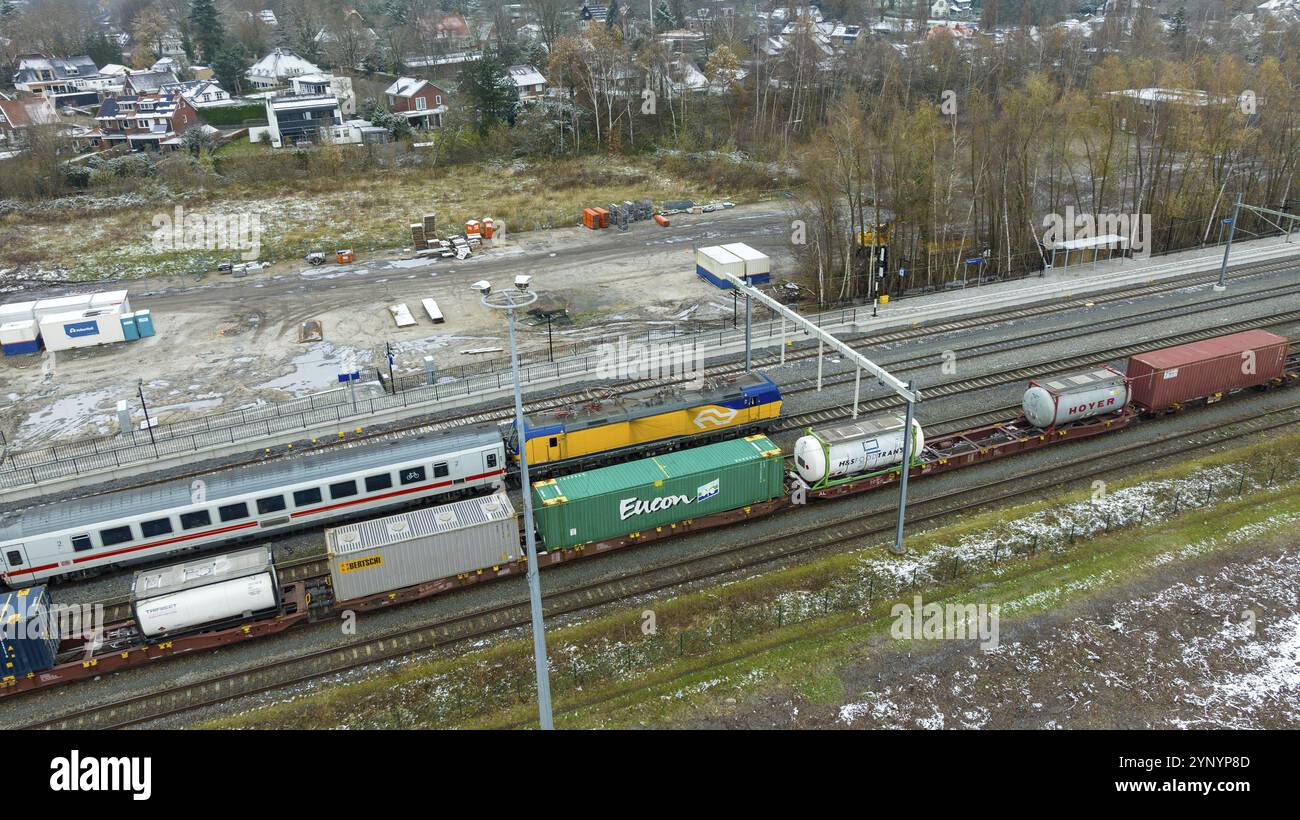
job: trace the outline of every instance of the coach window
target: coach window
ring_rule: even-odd
[[[151,521],[146,521],[141,523],[141,532],[144,537],[151,537],[169,534],[173,531],[172,523],[169,517]]]
[[[415,483],[425,480],[426,476],[426,469],[422,466],[403,469],[401,472],[401,482],[403,485]]]
[[[437,464],[434,464],[434,478],[445,477],[449,474],[448,465],[445,463],[441,463]]]
[[[284,497],[277,495],[256,500],[257,508],[259,514],[267,514],[282,511],[286,509],[286,503]]]
[[[497,466],[497,457],[495,453],[489,453],[486,457],[486,467],[493,468]]]
[[[219,517],[222,522],[226,522],[249,518],[248,504],[242,502],[233,504],[221,506],[218,509]]]
[[[111,546],[127,542],[134,540],[134,536],[129,525],[99,531],[101,542],[104,546]]]
[[[15,568],[22,566],[23,561],[21,552],[15,550],[7,553],[7,560],[10,567]]]
[[[211,516],[209,510],[200,510],[187,513],[181,513],[180,518],[182,528],[188,530],[210,525],[211,523]]]
[[[370,476],[365,478],[365,487],[367,492],[377,492],[392,487],[393,483],[391,474],[386,473]]]
[[[356,495],[357,493],[357,485],[355,481],[348,481],[330,485],[330,491],[331,499],[338,499]]]
[[[73,537],[72,540],[73,550],[79,552],[91,549],[93,545],[89,535],[79,535]]]
[[[320,488],[312,488],[296,491],[293,494],[295,506],[300,507],[318,503],[322,500],[322,494]]]

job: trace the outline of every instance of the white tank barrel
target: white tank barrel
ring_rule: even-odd
[[[794,451],[795,467],[801,478],[811,486],[827,480],[887,469],[900,464],[903,456],[905,418],[899,416],[887,415],[813,432],[796,440]],[[924,435],[921,425],[914,418],[912,427],[914,432],[913,455],[918,457],[924,446]]]
[[[137,626],[146,637],[177,633],[214,623],[277,611],[280,606],[279,586],[270,550],[265,546],[241,552],[200,559],[186,563],[137,573],[132,586],[132,596]]]
[[[1036,427],[1045,429],[1096,416],[1120,411],[1128,405],[1130,400],[1130,384],[1125,376],[1112,368],[1106,367],[1101,369],[1043,381],[1031,380],[1022,400],[1022,408],[1026,419]]]

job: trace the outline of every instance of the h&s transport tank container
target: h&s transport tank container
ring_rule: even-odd
[[[696,250],[696,271],[698,275],[717,287],[724,289],[732,288],[731,282],[720,274],[727,273],[737,277],[745,277],[745,261],[731,252],[719,246],[701,247]]]
[[[765,436],[757,435],[533,483],[534,513],[537,529],[548,549],[566,548],[652,530],[776,498],[784,493],[784,462],[780,449]]]
[[[279,612],[281,604],[278,580],[270,548],[258,547],[249,550],[198,559],[181,564],[137,572],[132,583],[132,601],[137,627],[148,637],[179,633],[199,627],[266,616]]]
[[[1133,402],[1147,411],[1163,411],[1199,399],[1216,401],[1229,392],[1264,384],[1283,375],[1289,344],[1287,338],[1262,330],[1251,330],[1135,355],[1129,359],[1127,373],[1132,382]]]
[[[0,594],[0,683],[5,683],[50,669],[54,664],[59,642],[59,635],[55,627],[50,598],[46,587],[38,585]]]
[[[1046,380],[1031,380],[1022,400],[1022,410],[1029,423],[1041,429],[1049,429],[1068,423],[1092,417],[1121,411],[1128,406],[1131,395],[1130,385],[1125,375],[1110,367],[1104,367],[1099,369]]]
[[[326,530],[326,546],[336,601],[348,601],[513,562],[521,557],[519,522],[507,495],[499,492],[490,496],[465,500]]]
[[[885,470],[901,464],[903,456],[905,418],[891,414],[809,433],[796,441],[793,451],[796,471],[811,486],[833,479]],[[924,434],[920,423],[914,419],[911,455],[916,459],[924,448]]]

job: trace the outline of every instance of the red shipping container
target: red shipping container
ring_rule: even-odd
[[[599,218],[599,228],[608,228],[609,210],[598,207],[592,209]]]
[[[1163,410],[1198,399],[1217,400],[1225,393],[1266,383],[1282,375],[1289,345],[1287,338],[1262,330],[1250,330],[1131,356],[1126,373],[1132,381],[1133,402],[1144,409],[1154,411]]]

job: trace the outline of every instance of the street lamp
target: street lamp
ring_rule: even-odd
[[[526,275],[517,275],[514,280],[515,288],[493,293],[490,283],[483,279],[470,286],[479,292],[484,305],[495,310],[504,310],[508,318],[512,370],[514,381],[516,439],[519,459],[521,492],[524,509],[524,528],[528,564],[527,579],[529,589],[540,728],[546,730],[553,729],[548,665],[535,537],[533,525],[533,514],[526,451],[526,438],[518,354],[515,332],[515,312],[537,301],[537,294],[528,290],[533,277]]]

